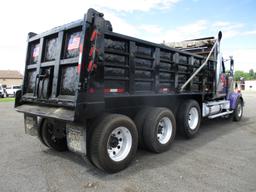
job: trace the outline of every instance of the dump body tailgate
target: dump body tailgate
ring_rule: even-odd
[[[27,56],[26,63],[22,99],[29,102],[40,104],[40,103],[47,104],[51,104],[65,106],[74,106],[78,87],[79,75],[77,71],[77,67],[79,62],[79,49],[82,32],[82,21],[77,21],[54,29],[39,35],[31,34],[28,40]]]

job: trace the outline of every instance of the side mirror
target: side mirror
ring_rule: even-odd
[[[218,41],[220,42],[222,38],[222,33],[223,32],[219,31],[218,36]]]
[[[233,77],[234,73],[234,61],[232,57],[230,57],[230,73]]]
[[[230,66],[234,67],[232,66],[234,66],[234,61],[232,57],[230,60]]]

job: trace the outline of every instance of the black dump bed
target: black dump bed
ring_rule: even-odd
[[[205,57],[164,45],[152,43],[112,32],[112,25],[102,17],[104,15],[92,9],[90,9],[83,20],[62,26],[38,35],[31,33],[29,34],[23,91],[16,99],[16,109],[21,112],[72,121],[78,118],[82,118],[91,117],[98,113],[111,108],[139,106],[144,105],[148,97],[158,97],[171,95],[188,94],[201,94],[210,98],[215,92],[215,71],[216,57],[213,57],[204,68],[191,82],[186,88],[184,92],[180,93],[179,89],[191,75],[204,61]]]

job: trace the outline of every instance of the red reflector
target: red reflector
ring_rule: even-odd
[[[104,93],[124,93],[125,92],[124,88],[105,88],[104,91]]]
[[[91,47],[89,54],[90,58],[91,56],[92,58],[94,51],[98,51],[99,50],[94,47]]]
[[[95,49],[94,47],[91,47],[89,54],[90,58],[92,56]]]
[[[87,69],[89,73],[91,71],[93,66],[93,62],[91,60],[88,65],[88,68]]]
[[[88,65],[88,69],[87,67],[88,72],[91,72],[92,70],[97,68],[97,65],[95,63],[94,65],[92,61],[90,61]]]
[[[97,32],[98,31],[94,30],[91,36],[90,41],[94,41],[97,35]]]
[[[88,91],[90,93],[95,93],[96,91],[96,89],[94,88],[89,88]]]

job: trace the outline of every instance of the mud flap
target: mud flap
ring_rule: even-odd
[[[37,118],[36,116],[24,115],[25,132],[25,133],[32,136],[38,136],[38,131],[39,127],[37,122]]]
[[[67,140],[67,144],[70,151],[83,155],[86,155],[86,131],[83,126],[71,123],[67,123],[66,126]]]

